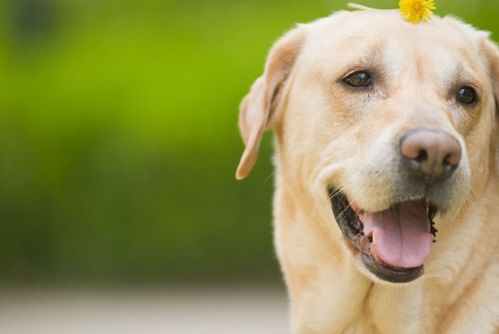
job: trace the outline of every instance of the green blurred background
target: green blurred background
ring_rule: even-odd
[[[279,282],[280,276],[272,247],[271,216],[272,171],[271,160],[271,136],[266,137],[260,160],[251,178],[241,183],[235,182],[234,173],[243,148],[237,129],[238,104],[256,77],[260,75],[267,51],[274,41],[297,22],[307,22],[346,7],[346,1],[302,0],[231,1],[227,0],[140,0],[2,0],[0,11],[0,280],[8,284],[48,282],[119,282],[142,283],[207,282]],[[499,33],[498,1],[442,1],[437,1],[439,14],[456,14],[479,28]],[[380,8],[396,8],[397,1],[366,1],[362,4]]]

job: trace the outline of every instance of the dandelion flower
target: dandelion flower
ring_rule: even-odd
[[[406,20],[412,23],[417,24],[421,22],[428,21],[436,7],[434,0],[400,0],[399,4],[402,15]]]

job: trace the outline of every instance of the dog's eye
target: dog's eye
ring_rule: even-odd
[[[477,94],[475,90],[471,87],[466,86],[461,88],[460,88],[457,95],[457,99],[460,103],[468,105],[474,104],[477,99]]]
[[[355,87],[368,87],[371,85],[372,81],[372,77],[370,73],[365,71],[359,71],[350,75],[343,79],[343,82],[350,86]]]

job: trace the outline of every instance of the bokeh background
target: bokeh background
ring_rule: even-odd
[[[276,288],[283,297],[281,278],[272,247],[271,216],[271,196],[273,184],[271,157],[271,134],[266,137],[259,163],[249,179],[241,183],[235,182],[234,173],[243,148],[237,129],[238,104],[262,69],[267,51],[275,40],[296,23],[309,21],[346,7],[346,1],[330,0],[209,0],[1,0],[0,8],[0,282],[6,291],[29,287],[91,286],[170,287],[188,286],[200,287],[246,285]],[[481,29],[499,33],[499,2],[482,0],[464,1],[439,0],[437,14],[456,14]],[[395,8],[398,1],[364,0],[362,4],[379,8]]]

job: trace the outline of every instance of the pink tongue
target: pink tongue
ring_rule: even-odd
[[[377,257],[386,264],[392,267],[399,268],[414,268],[422,266],[430,252],[431,247],[433,240],[433,236],[430,231],[430,224],[427,212],[427,205],[422,201],[412,201],[399,204],[386,211],[378,213],[362,213],[359,218],[363,222],[365,235],[369,235],[372,231],[373,241],[371,252]]]

